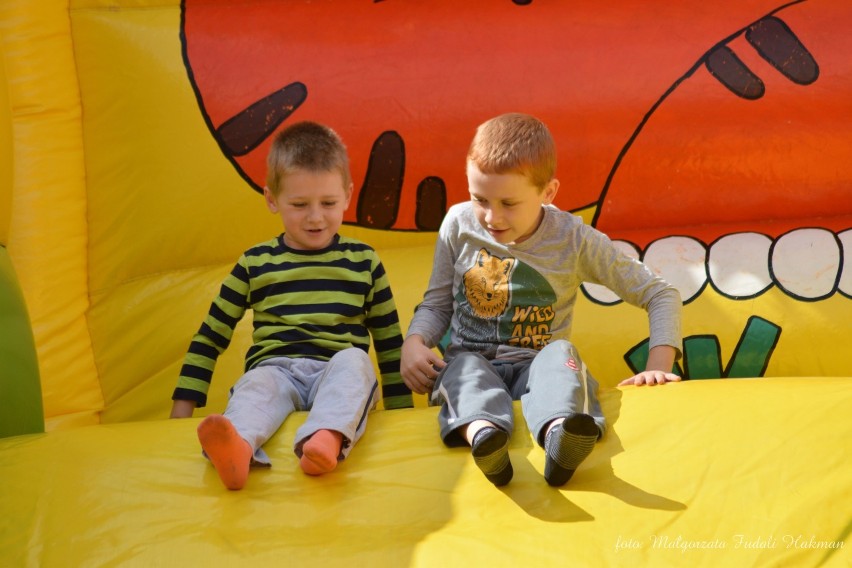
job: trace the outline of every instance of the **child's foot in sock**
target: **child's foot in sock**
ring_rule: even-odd
[[[319,430],[308,439],[302,446],[302,455],[300,459],[300,465],[305,474],[312,475],[321,475],[329,472],[336,468],[342,444],[343,435],[339,432],[328,430]]]
[[[579,465],[591,452],[598,438],[599,430],[592,417],[586,414],[572,414],[561,423],[551,427],[545,438],[545,448],[546,456],[544,476],[548,484],[552,486],[562,486],[570,479]]]
[[[471,450],[475,463],[483,472],[488,480],[498,487],[508,484],[511,480],[513,475],[513,468],[508,454],[509,438],[508,433],[498,428],[490,427],[484,427],[476,433],[471,443]]]
[[[247,480],[252,454],[252,449],[248,442],[239,435],[230,420],[221,415],[215,414],[207,417],[200,423],[197,429],[198,437],[204,452],[215,468],[224,485],[230,490],[239,490],[244,486]]]

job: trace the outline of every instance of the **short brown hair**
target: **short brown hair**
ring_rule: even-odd
[[[274,139],[267,158],[267,186],[273,195],[278,195],[282,188],[282,179],[293,170],[299,169],[315,172],[339,171],[345,188],[348,192],[351,182],[351,177],[347,150],[338,134],[329,127],[310,121],[304,121],[293,124],[281,131]]]
[[[499,174],[516,173],[526,176],[536,187],[543,189],[554,176],[556,168],[556,154],[555,143],[549,130],[543,122],[532,116],[520,113],[508,113],[490,119],[479,126],[469,148],[467,159],[475,165],[482,172],[488,174]]]

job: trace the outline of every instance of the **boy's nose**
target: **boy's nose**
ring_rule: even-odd
[[[495,225],[500,219],[499,212],[494,208],[490,208],[486,210],[485,217],[486,222],[490,225]]]
[[[321,207],[310,207],[308,210],[308,214],[307,216],[309,220],[319,220],[322,216]]]

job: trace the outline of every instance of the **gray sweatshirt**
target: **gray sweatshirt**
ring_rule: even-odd
[[[583,222],[581,218],[551,206],[546,206],[542,222],[534,234],[520,244],[506,245],[495,242],[475,218],[471,201],[451,206],[440,228],[429,285],[408,329],[407,335],[420,334],[430,347],[437,345],[450,325],[450,344],[446,352],[448,360],[459,350],[479,352],[489,359],[522,359],[531,357],[551,341],[558,339],[570,340],[574,308],[581,283],[588,282],[606,286],[626,302],[648,311],[650,326],[650,348],[660,345],[673,346],[679,353],[682,340],[680,322],[681,298],[676,289],[654,274],[642,263],[621,253],[606,235]]]

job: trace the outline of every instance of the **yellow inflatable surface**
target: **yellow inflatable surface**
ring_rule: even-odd
[[[652,388],[608,389],[602,396],[603,410],[612,421],[612,429],[563,490],[548,487],[542,477],[544,456],[524,428],[515,428],[510,451],[516,477],[501,491],[485,480],[464,449],[447,450],[435,438],[436,409],[413,409],[374,413],[367,433],[349,459],[327,477],[310,478],[301,473],[290,446],[304,414],[295,414],[266,446],[274,467],[252,473],[244,490],[229,493],[200,454],[194,432],[198,419],[92,426],[59,433],[0,440],[3,511],[0,553],[4,566],[345,566],[355,564],[382,566],[849,566],[849,513],[851,421],[827,418],[847,413],[852,384],[847,378],[773,379],[698,381]]]
[[[145,0],[4,0],[0,5],[0,535],[0,566],[312,565],[445,566],[849,566],[852,525],[852,422],[847,418],[852,397],[852,128],[852,5],[846,0],[688,0],[681,2],[556,3],[539,0],[444,2]],[[678,287],[684,300],[682,383],[651,388],[615,387],[645,363],[648,317],[598,285],[583,285],[572,339],[602,387],[601,400],[612,429],[565,488],[550,489],[541,478],[544,458],[518,416],[511,448],[516,478],[501,490],[484,480],[465,450],[444,448],[437,433],[436,411],[417,395],[412,409],[374,411],[364,439],[336,471],[319,479],[301,475],[290,445],[304,414],[293,414],[266,447],[274,468],[252,472],[245,490],[228,493],[202,455],[194,431],[199,419],[166,421],[183,356],[219,285],[243,250],[281,231],[262,203],[263,161],[271,136],[293,120],[314,119],[336,128],[349,148],[356,191],[342,231],[375,245],[386,267],[404,328],[427,285],[436,230],[449,204],[468,199],[463,160],[476,124],[507,110],[529,112],[549,124],[559,148],[560,208],[575,212]],[[195,415],[221,412],[249,345],[251,323],[247,318],[216,367],[208,404]]]

